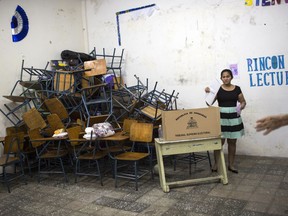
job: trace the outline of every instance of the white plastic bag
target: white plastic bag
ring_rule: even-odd
[[[85,130],[85,135],[84,133],[83,138],[88,139],[86,140],[90,140],[90,139],[94,140],[98,137],[97,136],[94,132],[94,128],[92,127],[86,127]]]
[[[93,125],[94,133],[95,133],[97,137],[106,137],[111,136],[115,134],[115,132],[112,126],[109,122],[105,122],[101,123],[98,123]]]

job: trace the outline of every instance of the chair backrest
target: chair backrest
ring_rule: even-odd
[[[98,83],[97,83],[97,79],[93,79],[97,76],[106,74],[107,70],[106,64],[106,60],[104,59],[95,59],[97,60],[85,61],[84,64],[84,70],[91,69],[87,71],[83,74],[82,84],[82,88],[88,87],[90,84],[91,79],[90,78],[92,77],[93,82],[91,83],[96,84],[100,84]]]
[[[27,134],[27,128],[24,123],[23,125],[17,126],[6,127],[6,135],[10,135],[21,132],[24,132],[24,134]]]
[[[84,64],[84,69],[91,69],[83,74],[86,76],[94,76],[106,74],[107,70],[106,61],[105,59],[95,59],[97,60],[85,61]]]
[[[24,132],[19,132],[10,135],[6,135],[5,137],[4,148],[4,154],[14,153],[18,153],[18,152],[23,150],[24,142]]]
[[[69,114],[66,108],[62,102],[57,98],[48,98],[50,99],[45,99],[44,103],[51,114],[57,114],[60,118],[61,119],[65,119],[69,118]]]
[[[58,70],[54,71],[54,82],[53,80],[54,86],[53,85],[55,93],[56,92],[74,92],[75,86],[75,81],[73,71],[69,71]]]
[[[78,139],[79,139],[79,135],[81,131],[81,126],[76,126],[68,128],[65,130],[67,131],[69,140]],[[72,140],[72,142],[70,141],[71,146],[74,146],[80,144],[80,142],[78,141],[73,142]]]
[[[56,130],[60,129],[64,129],[65,127],[65,126],[58,115],[56,114],[51,114],[47,116],[47,120],[52,132],[54,132]]]
[[[148,142],[146,143],[152,142],[153,138],[153,124],[151,123],[132,123],[131,127],[130,128],[130,139],[131,141],[140,142]]]
[[[142,108],[141,107],[141,111],[144,115],[153,120],[157,120],[161,118],[162,110],[158,109],[158,107],[153,107],[152,105],[148,105],[146,106]]]
[[[37,109],[33,107],[22,115],[23,120],[27,127],[31,130],[38,128],[43,129],[47,127],[47,125],[45,121]]]
[[[87,121],[85,124],[86,125],[89,127],[91,127],[95,124],[99,123],[103,123],[104,122],[108,119],[109,115],[99,115],[95,116],[91,116],[89,120],[89,125],[87,125]]]
[[[42,134],[40,132],[40,128],[34,128],[36,129],[29,130],[28,133],[30,141],[33,147],[36,148],[44,144],[47,141],[31,141],[34,140],[43,138]]]
[[[123,123],[122,130],[124,134],[130,134],[130,130],[131,126],[133,123],[137,123],[138,121],[135,119],[124,119]]]

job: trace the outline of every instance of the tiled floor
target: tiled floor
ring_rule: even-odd
[[[20,182],[12,183],[12,192],[9,194],[4,186],[0,184],[0,215],[18,216],[55,215],[84,216],[93,215],[109,216],[112,215],[122,216],[137,215],[176,215],[183,216],[188,215],[203,216],[207,215],[224,216],[242,215],[243,216],[257,216],[288,215],[288,158],[276,158],[241,156],[237,156],[237,163],[239,174],[228,172],[229,184],[225,186],[218,182],[211,182],[178,188],[172,188],[169,193],[165,193],[161,190],[158,175],[154,180],[150,180],[148,176],[140,181],[139,191],[135,191],[134,183],[128,182],[128,180],[120,181],[119,187],[115,189],[113,180],[108,174],[104,179],[104,186],[100,186],[99,180],[92,177],[83,177],[79,179],[78,183],[74,183],[73,174],[69,174],[69,183],[63,183],[61,176],[49,176],[38,184],[36,176],[31,178],[27,176],[28,182],[27,186]],[[181,179],[189,177],[187,164],[178,164],[175,172],[172,167],[168,162],[167,179]],[[213,174],[209,170],[209,166],[207,160],[192,166],[192,177],[203,176]]]

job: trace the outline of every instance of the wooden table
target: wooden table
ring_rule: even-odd
[[[160,184],[164,192],[170,192],[170,186],[180,186],[192,184],[192,183],[205,182],[219,179],[224,184],[228,184],[228,181],[226,169],[224,155],[222,150],[221,137],[215,137],[211,138],[197,139],[189,140],[169,141],[159,140],[159,138],[155,138],[155,143],[158,165],[160,181]],[[163,156],[168,155],[173,155],[189,153],[195,152],[214,151],[215,149],[215,156],[219,158],[217,163],[218,167],[218,176],[213,176],[202,178],[185,180],[181,181],[171,182],[166,182],[165,173],[165,169],[163,161]]]

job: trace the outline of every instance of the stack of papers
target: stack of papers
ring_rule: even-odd
[[[209,86],[210,90],[210,92],[208,93],[206,93],[205,99],[206,103],[210,106],[212,105],[214,101],[218,91],[221,86],[221,84],[220,80],[216,79],[214,80],[213,80]]]

